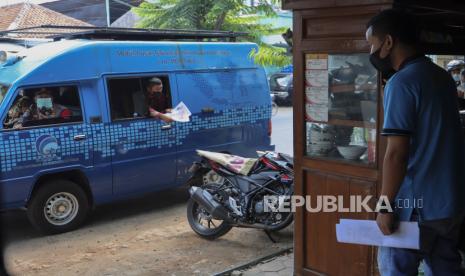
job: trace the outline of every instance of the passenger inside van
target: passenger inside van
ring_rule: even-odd
[[[46,125],[71,122],[82,121],[82,115],[77,88],[73,86],[64,86],[62,87],[46,87],[21,90],[13,104],[9,110],[7,117],[3,124],[5,129],[11,128],[16,129],[26,127]]]
[[[24,121],[29,120],[30,120],[30,110],[32,105],[32,101],[29,97],[25,96],[20,96],[9,111],[5,122],[4,125],[5,128],[12,128],[17,129],[21,128]]]
[[[173,120],[164,114],[171,111],[170,107],[168,103],[167,95],[163,91],[163,84],[161,80],[157,77],[149,78],[146,88],[146,97],[147,113],[150,117],[157,118],[161,119],[168,123]]]
[[[35,95],[35,107],[32,111],[32,120],[40,120],[58,118],[64,118],[62,119],[71,118],[72,114],[71,110],[62,105],[57,103],[53,96],[51,91],[43,88]]]

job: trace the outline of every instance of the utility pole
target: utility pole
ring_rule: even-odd
[[[106,0],[105,4],[106,6],[106,11],[107,23],[107,27],[110,27],[111,22],[110,17],[110,0]]]

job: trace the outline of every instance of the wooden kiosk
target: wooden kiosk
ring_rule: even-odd
[[[383,120],[381,77],[369,63],[369,50],[365,38],[366,22],[380,10],[395,7],[411,11],[422,27],[422,43],[427,54],[465,54],[465,2],[449,0],[437,1],[420,0],[416,1],[398,0],[283,0],[283,8],[293,11],[294,112],[295,194],[311,197],[311,206],[317,209],[316,195],[344,196],[344,207],[349,207],[350,196],[376,196],[381,186],[382,162],[385,150],[385,140],[379,135]],[[335,227],[340,218],[374,219],[376,214],[351,212],[341,213],[308,212],[304,207],[297,209],[295,224],[294,269],[296,275],[377,275],[375,248],[337,243]]]

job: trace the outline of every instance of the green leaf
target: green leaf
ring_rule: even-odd
[[[274,28],[269,24],[262,24],[259,22],[265,18],[272,18],[277,16],[275,8],[281,5],[281,0],[256,0],[253,7],[245,4],[250,1],[240,0],[157,0],[159,1],[144,2],[138,7],[132,9],[141,19],[137,26],[142,28],[165,29],[188,29],[221,30],[247,32],[249,36],[240,38],[239,41],[247,41],[256,43],[260,46],[258,51],[254,50],[250,53],[250,57],[258,64],[266,66],[283,66],[291,63],[291,57],[287,55],[286,50],[282,48],[274,47],[260,42],[263,36],[280,34],[285,32],[286,28]]]

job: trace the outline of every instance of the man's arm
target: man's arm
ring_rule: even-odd
[[[395,201],[396,196],[400,188],[402,182],[406,174],[409,154],[410,136],[396,136],[392,135],[387,137],[387,149],[384,157],[381,196],[385,196],[391,203]],[[386,235],[392,234],[395,230],[394,227],[395,225],[394,214],[388,213],[379,213],[377,217],[377,223],[381,231]]]
[[[167,116],[164,114],[153,109],[154,108],[149,108],[149,112],[150,116],[154,118],[158,118],[162,120],[166,123],[170,123],[174,121],[168,116]]]
[[[170,123],[174,121],[175,120],[173,120],[168,116],[162,113],[158,113],[160,114],[158,115],[160,119],[164,121],[166,123]]]
[[[390,202],[394,201],[399,189],[402,182],[406,174],[407,169],[407,165],[409,153],[410,136],[387,136],[387,148],[384,159],[383,168],[383,174],[381,196],[387,196]]]

